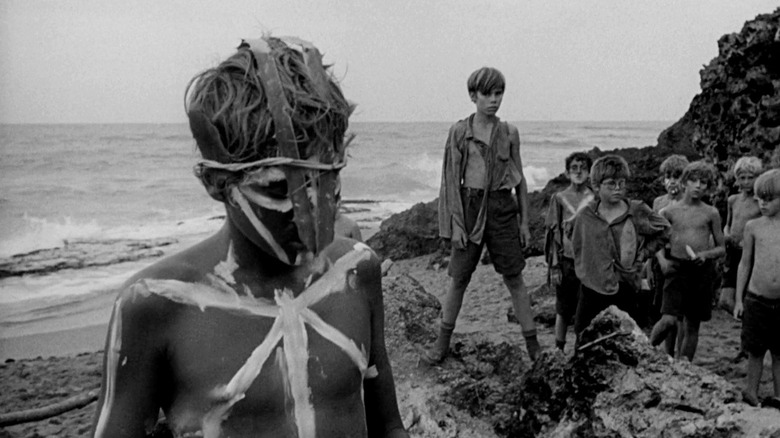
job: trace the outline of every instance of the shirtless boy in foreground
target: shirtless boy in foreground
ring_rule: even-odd
[[[692,362],[697,346],[700,323],[711,319],[714,270],[714,259],[722,256],[725,252],[720,216],[716,209],[702,201],[702,198],[715,182],[717,175],[716,170],[708,163],[697,161],[686,166],[681,178],[684,189],[683,199],[679,202],[666,207],[659,213],[671,223],[670,249],[668,254],[659,254],[659,262],[665,275],[662,306],[662,317],[653,328],[651,338],[653,345],[658,345],[665,339],[668,333],[676,328],[677,320],[683,320],[683,331],[677,335],[677,357],[684,357]]]
[[[116,300],[107,338],[102,387],[93,433],[97,437],[141,437],[154,426],[161,408],[175,437],[324,437],[365,436],[406,437],[398,411],[392,374],[385,349],[380,264],[374,253],[360,242],[332,237],[339,170],[344,166],[344,138],[351,107],[323,65],[317,49],[301,40],[266,38],[242,42],[236,53],[216,67],[197,75],[187,87],[186,108],[193,134],[203,158],[195,170],[210,196],[226,206],[225,226],[207,240],[155,264],[130,278]]]
[[[758,389],[763,369],[763,359],[768,349],[772,358],[773,396],[764,401],[764,405],[780,409],[780,324],[780,273],[777,268],[780,264],[780,169],[773,169],[759,176],[755,183],[755,191],[762,217],[748,221],[744,228],[742,257],[739,265],[737,277],[736,301],[734,313],[735,318],[743,317],[742,336],[742,347],[748,354],[746,387],[743,393],[744,401],[754,406],[758,404]]]

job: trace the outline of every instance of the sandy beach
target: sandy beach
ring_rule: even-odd
[[[105,334],[104,324],[70,330],[31,335],[1,340],[0,345],[4,362],[0,367],[0,414],[41,407],[99,388],[102,359],[102,345]],[[509,299],[501,280],[490,265],[479,265],[468,291],[453,341],[476,336],[498,342],[523,343],[519,325],[506,322]],[[702,325],[699,348],[694,363],[725,378],[736,385],[743,385],[745,361],[735,361],[739,348],[740,323],[721,311],[715,311],[712,320]],[[416,353],[426,346],[402,340],[388,340],[389,352],[393,365],[402,418],[409,424],[417,414],[413,407],[427,391],[443,390],[439,374],[441,370],[418,366]],[[46,420],[0,428],[0,437],[58,436],[63,437],[87,437],[96,406],[92,404]],[[396,261],[388,276],[407,275],[415,280],[428,292],[438,298],[444,295],[447,285],[446,270],[429,268],[430,255],[413,259]],[[460,425],[460,436],[493,436],[489,426],[461,411],[452,410],[453,422]],[[528,260],[525,277],[530,290],[544,283],[546,267],[540,256]],[[539,324],[540,343],[551,349],[554,343],[552,327]],[[761,389],[763,395],[770,394],[772,382],[767,358]],[[536,309],[549,305],[550,297],[535,296]],[[390,349],[399,342],[406,343],[403,348]],[[574,342],[570,333],[569,346]],[[519,361],[529,361],[524,355]]]

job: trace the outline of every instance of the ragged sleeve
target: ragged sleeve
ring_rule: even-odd
[[[558,264],[563,248],[563,232],[561,224],[562,218],[561,204],[559,203],[557,193],[554,193],[551,197],[549,204],[545,221],[545,245],[544,250],[546,263],[551,267]]]
[[[465,233],[465,222],[463,209],[460,196],[460,171],[463,157],[462,150],[459,144],[456,125],[451,126],[446,144],[442,168],[442,172],[438,211],[439,227],[439,235],[444,238],[451,238],[453,233],[453,228],[457,227]]]

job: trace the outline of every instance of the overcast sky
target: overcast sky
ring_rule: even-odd
[[[717,54],[717,39],[724,34],[739,31],[744,22],[778,7],[776,0],[725,0],[709,1],[651,0],[556,1],[552,0],[441,0],[311,0],[197,1],[139,0],[0,0],[0,123],[68,123],[185,122],[182,102],[185,85],[194,74],[231,54],[242,38],[254,38],[269,32],[278,36],[295,35],[315,43],[334,67],[348,98],[359,105],[353,121],[454,121],[473,111],[464,84],[470,72],[484,65],[495,66],[504,72],[508,84],[500,116],[509,120],[676,120],[684,114],[692,97],[699,91],[699,69]]]

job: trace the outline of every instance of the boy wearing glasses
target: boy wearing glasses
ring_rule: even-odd
[[[668,238],[669,222],[640,201],[626,199],[626,180],[631,176],[628,164],[621,156],[607,155],[595,160],[590,172],[591,185],[596,192],[596,198],[578,212],[574,218],[571,233],[576,273],[581,283],[574,328],[577,338],[599,312],[613,304],[635,316],[640,274],[643,261],[664,245]]]
[[[106,344],[102,388],[93,431],[95,437],[143,437],[154,426],[162,409],[174,437],[332,437],[355,436],[407,437],[399,416],[390,364],[385,350],[380,265],[377,256],[363,243],[333,236],[339,171],[344,166],[345,132],[352,109],[313,45],[297,39],[266,37],[242,42],[237,52],[215,67],[202,72],[189,83],[185,99],[190,128],[203,159],[196,165],[196,174],[211,197],[225,206],[226,222],[213,236],[140,272],[126,282],[115,303]]]
[[[712,165],[702,161],[697,161],[686,166],[681,178],[684,189],[683,200],[661,210],[661,215],[669,221],[672,226],[669,249],[658,257],[665,277],[662,305],[662,316],[651,332],[651,343],[659,345],[677,325],[677,321],[682,321],[682,332],[677,334],[676,355],[692,361],[697,347],[700,323],[711,319],[715,272],[715,259],[726,254],[720,216],[716,208],[705,203],[702,198],[717,180],[717,172]]]

